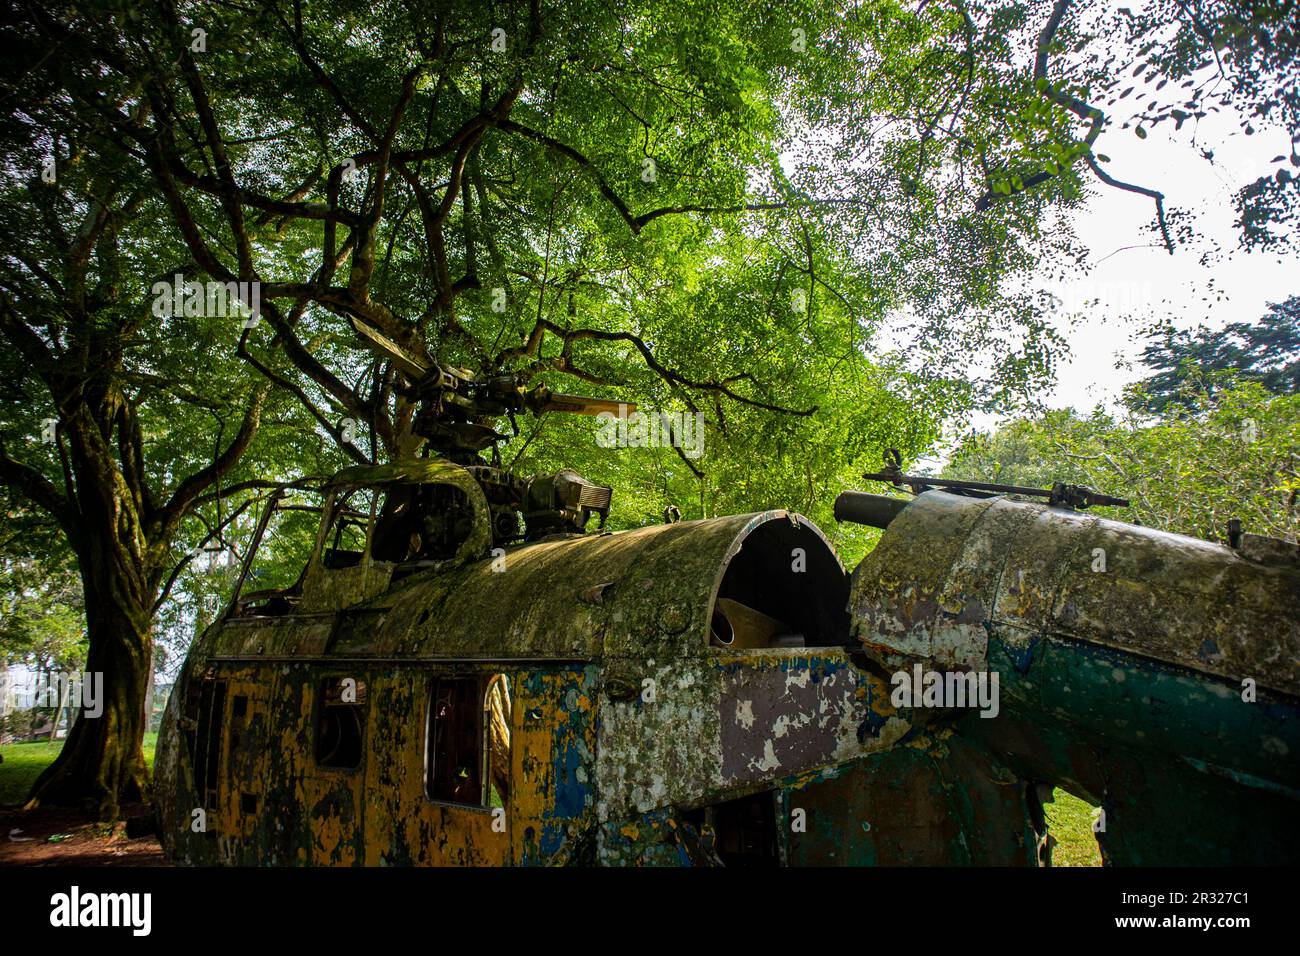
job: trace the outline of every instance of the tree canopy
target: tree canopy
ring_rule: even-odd
[[[1186,404],[1213,397],[1221,383],[1242,380],[1258,381],[1265,390],[1277,394],[1293,394],[1300,391],[1300,296],[1292,296],[1283,302],[1271,304],[1263,317],[1255,323],[1233,322],[1214,330],[1203,325],[1194,330],[1183,330],[1167,325],[1155,330],[1143,352],[1142,362],[1154,372],[1139,382],[1130,402],[1150,412],[1160,413],[1173,404]]]
[[[1097,514],[1215,541],[1227,540],[1229,519],[1240,518],[1245,531],[1294,541],[1300,533],[1300,395],[1270,395],[1259,383],[1246,381],[1219,389],[1213,396],[1202,392],[1194,410],[1187,404],[1170,404],[1157,420],[1130,410],[1114,414],[1099,408],[1084,416],[1071,409],[1054,410],[1037,417],[1016,419],[989,433],[970,437],[957,448],[944,474],[955,477],[1048,488],[1056,481],[1083,484],[1132,502],[1130,508],[1099,508]]]

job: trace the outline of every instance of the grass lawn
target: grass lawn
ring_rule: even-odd
[[[1058,788],[1054,790],[1054,802],[1044,805],[1049,831],[1057,842],[1052,851],[1052,862],[1054,866],[1101,866],[1100,852],[1092,829],[1094,809],[1090,804]]]
[[[0,745],[0,756],[4,756],[0,768],[0,806],[20,803],[25,800],[31,786],[39,775],[55,758],[62,748],[64,740],[50,742],[36,742]],[[143,747],[146,762],[152,771],[157,740],[157,733],[148,733],[144,736]]]

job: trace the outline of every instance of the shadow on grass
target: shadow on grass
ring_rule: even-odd
[[[54,761],[65,741],[6,744],[0,748],[3,761],[0,765],[0,867],[22,866],[166,866],[156,835],[148,835],[136,839],[128,838],[124,821],[111,824],[88,823],[82,811],[72,808],[42,806],[32,811],[21,811],[32,785],[42,771]],[[146,762],[152,772],[157,734],[146,734],[143,743]],[[136,803],[122,806],[124,818],[150,814],[149,805]]]

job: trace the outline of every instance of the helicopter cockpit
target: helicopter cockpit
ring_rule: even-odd
[[[464,467],[440,459],[421,459],[383,465],[359,466],[342,471],[326,485],[324,503],[319,509],[273,501],[262,516],[236,585],[231,616],[273,616],[335,611],[382,592],[396,579],[430,568],[461,563],[487,554],[492,541],[491,512],[481,486]],[[253,571],[262,541],[275,512],[286,509],[320,511],[320,523],[314,546],[297,580],[289,586],[244,593],[244,582],[260,577]]]
[[[319,508],[273,500],[262,515],[236,585],[230,615],[237,617],[333,612],[380,593],[397,580],[427,569],[455,566],[487,556],[493,547],[583,532],[593,515],[603,526],[610,509],[612,489],[590,482],[570,470],[526,481],[489,465],[463,466],[439,457],[351,467],[337,474],[324,488],[325,503]],[[318,512],[321,518],[314,545],[299,577],[289,586],[243,593],[245,581],[266,579],[254,564],[273,516],[285,510]]]

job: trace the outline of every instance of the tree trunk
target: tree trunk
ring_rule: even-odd
[[[142,707],[151,657],[151,595],[143,572],[122,543],[87,529],[88,554],[80,557],[90,649],[83,679],[98,693],[96,717],[83,701],[74,703],[80,712],[58,757],[35,781],[27,805],[30,809],[42,803],[82,807],[102,821],[116,820],[121,802],[148,798],[149,782],[142,747],[144,716]]]
[[[51,742],[59,737],[59,724],[61,723],[65,708],[68,703],[67,697],[70,684],[69,680],[64,679],[60,681],[57,707],[52,721],[51,734],[50,738]]]
[[[148,648],[148,664],[146,674],[142,712],[143,732],[147,734],[150,729],[154,699],[154,682],[155,678],[154,659],[154,649],[150,640]]]

